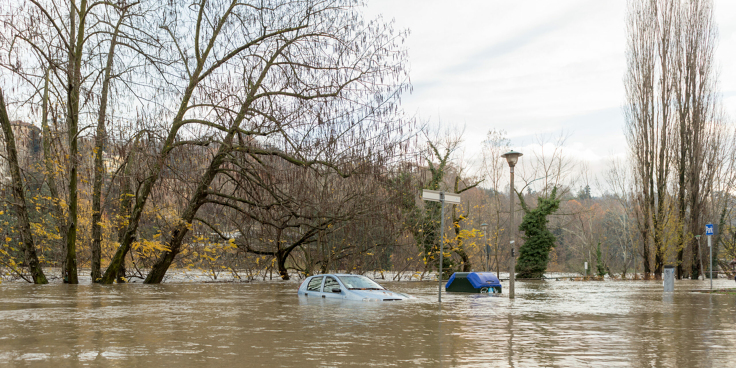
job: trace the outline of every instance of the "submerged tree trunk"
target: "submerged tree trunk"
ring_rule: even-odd
[[[648,228],[647,224],[642,224],[642,220],[641,217],[643,217],[645,222],[648,217],[648,213],[641,213],[641,209],[638,211],[636,211],[637,223],[641,237],[642,243],[642,253],[643,277],[645,280],[649,279],[649,275],[651,271],[649,259]],[[636,275],[636,266],[634,272]]]
[[[0,88],[0,122],[4,134],[8,163],[12,181],[11,185],[17,214],[18,228],[23,246],[25,262],[28,267],[35,284],[47,284],[48,282],[39,263],[30,226],[30,222],[27,210],[21,173],[18,161],[18,157],[14,135],[10,121],[6,110],[4,98],[2,90]]]
[[[279,251],[276,255],[277,261],[277,265],[279,272],[280,277],[285,281],[290,279],[287,268],[286,269],[285,263],[289,253],[288,253],[284,251]]]
[[[176,115],[172,121],[172,126],[150,173],[141,184],[136,193],[136,200],[128,220],[128,225],[119,246],[108,267],[100,280],[104,285],[113,283],[125,261],[125,256],[128,252],[136,234],[145,205],[162,171],[170,153],[174,148],[178,132],[188,108],[189,102],[198,84],[200,76],[204,72],[205,62],[211,49],[207,49],[202,55],[198,55],[196,68],[188,80],[188,84],[184,92]],[[170,264],[170,260],[165,255],[157,264],[146,279],[151,281],[163,279],[163,274]],[[210,42],[213,42],[218,33],[214,33]],[[171,234],[178,234],[183,233],[177,229]],[[202,16],[200,12],[200,21]],[[163,273],[160,272],[163,267]]]
[[[221,146],[217,155],[211,162],[205,174],[200,178],[200,182],[195,192],[192,196],[187,207],[182,215],[179,223],[171,233],[168,250],[163,252],[158,261],[154,265],[143,283],[152,284],[161,283],[168,269],[180,251],[183,240],[190,229],[195,216],[199,209],[206,201],[210,185],[214,179],[220,166],[224,160],[224,156],[227,152],[232,143],[234,132],[232,130]]]
[[[120,203],[118,227],[118,244],[123,241],[128,224],[130,215],[133,195],[130,180],[131,166],[134,161],[137,147],[137,140],[133,145],[132,151],[124,164],[123,173],[122,177],[120,179]],[[125,264],[124,259],[128,252],[126,252],[122,255],[123,261],[117,272],[116,278],[116,282],[121,283],[125,283]]]
[[[115,49],[117,43],[118,31],[125,15],[125,10],[122,11],[111,40],[105,67],[101,94],[99,111],[96,131],[94,153],[94,165],[92,217],[92,247],[91,276],[92,282],[97,282],[102,278],[101,269],[102,218],[101,197],[105,169],[103,165],[103,154],[105,138],[105,124],[109,90]]]
[[[67,119],[69,154],[69,198],[68,202],[67,241],[66,272],[67,281],[72,284],[78,284],[76,248],[78,217],[78,180],[77,176],[78,166],[78,129],[80,105],[81,69],[83,47],[85,40],[85,27],[87,11],[87,0],[82,0],[78,10],[74,3],[70,3],[70,19],[71,25],[69,29],[70,33],[68,51],[69,61],[67,95]]]
[[[42,106],[42,117],[41,121],[42,129],[42,146],[44,157],[45,176],[46,180],[52,200],[52,206],[54,214],[54,220],[56,223],[56,229],[61,236],[60,247],[66,255],[66,225],[64,211],[61,205],[61,200],[56,181],[56,172],[54,160],[52,153],[52,136],[48,121],[49,107],[49,76],[50,70],[47,68],[46,73]],[[66,273],[66,257],[62,257],[61,276],[64,280]]]

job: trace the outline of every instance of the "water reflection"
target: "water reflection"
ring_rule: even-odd
[[[736,330],[733,317],[736,310],[735,296],[691,293],[692,289],[707,288],[707,281],[678,281],[675,293],[663,294],[661,282],[595,282],[537,281],[517,283],[517,300],[491,295],[467,294],[444,294],[442,306],[436,304],[436,284],[427,282],[386,283],[387,288],[414,295],[418,298],[402,302],[358,302],[296,297],[297,283],[120,285],[102,287],[98,285],[58,285],[36,286],[10,283],[0,284],[0,361],[21,366],[81,366],[92,363],[116,366],[159,365],[193,367],[212,365],[308,367],[327,366],[462,366],[466,367],[601,366],[665,367],[676,366],[730,366],[736,351]],[[722,279],[716,287],[732,287]]]

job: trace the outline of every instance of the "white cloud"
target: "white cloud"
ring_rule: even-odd
[[[414,94],[403,98],[405,111],[436,119],[441,116],[443,123],[465,126],[466,156],[474,156],[487,131],[493,128],[507,130],[515,148],[531,147],[537,134],[564,131],[570,133],[568,149],[579,157],[602,165],[605,158],[624,155],[627,149],[623,133],[624,120],[621,108],[624,99],[623,76],[625,71],[626,1],[574,0],[496,1],[481,0],[458,2],[415,0],[372,0],[368,8],[369,16],[383,14],[384,18],[396,20],[397,27],[411,29],[408,43]],[[715,16],[720,29],[719,47],[716,56],[720,71],[721,90],[725,93],[724,104],[728,113],[736,117],[736,23],[736,0],[716,0]]]

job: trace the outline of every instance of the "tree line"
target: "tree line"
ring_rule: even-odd
[[[233,232],[232,224],[220,217],[216,222],[206,216],[219,213],[229,220],[237,219],[228,210],[242,217],[243,234],[262,233],[279,244],[274,251],[243,243],[243,249],[253,254],[272,253],[281,265],[289,251],[344,221],[370,213],[355,200],[371,185],[354,192],[347,182],[380,177],[379,169],[409,145],[409,130],[397,109],[400,93],[407,89],[406,50],[399,45],[406,34],[383,20],[364,20],[359,1],[183,1],[109,2],[40,0],[2,4],[2,64],[5,104],[13,107],[13,114],[41,127],[44,150],[31,175],[12,175],[13,196],[5,196],[15,223],[6,243],[11,252],[21,240],[33,283],[45,283],[44,271],[30,259],[40,235],[48,234],[40,260],[60,264],[64,281],[77,284],[79,253],[83,248],[94,282],[111,283],[122,277],[131,249],[150,256],[144,281],[158,284],[194,234]],[[317,198],[342,189],[344,196],[323,204]],[[39,211],[23,211],[22,199],[33,201]],[[330,211],[330,205],[351,207],[348,214]],[[4,116],[2,125],[12,132],[10,116]],[[11,172],[21,169],[9,154]],[[23,273],[13,263],[6,263],[20,277]],[[5,142],[11,152],[13,140],[6,134]],[[350,178],[332,186],[335,177]]]
[[[720,105],[713,55],[716,38],[712,1],[636,0],[629,3],[625,114],[628,160],[610,162],[604,173],[594,178],[586,164],[571,157],[565,147],[566,135],[538,137],[517,168],[516,193],[508,193],[508,168],[501,155],[511,148],[505,132],[491,129],[474,157],[464,158],[462,133],[439,130],[402,113],[401,94],[410,91],[407,50],[401,45],[408,34],[382,19],[365,19],[361,2],[346,0],[309,1],[281,0],[250,2],[228,0],[117,2],[33,0],[0,5],[0,119],[3,145],[0,265],[5,276],[45,284],[51,277],[78,284],[81,268],[88,270],[91,281],[107,284],[138,279],[147,283],[162,283],[170,268],[195,269],[215,278],[225,273],[246,280],[275,274],[282,279],[337,270],[352,272],[390,271],[393,278],[424,277],[436,270],[441,242],[447,271],[507,271],[513,232],[522,235],[519,277],[540,277],[547,271],[606,274],[616,277],[660,277],[664,264],[676,264],[678,277],[698,277],[704,272],[704,250],[697,239],[707,221],[719,224],[714,259],[736,256],[736,237],[731,220],[735,136]],[[463,201],[441,214],[439,204],[421,201],[422,189],[460,192]],[[440,216],[446,216],[445,238],[440,238]],[[510,195],[517,199],[513,214],[508,211]],[[512,215],[518,228],[508,228]]]

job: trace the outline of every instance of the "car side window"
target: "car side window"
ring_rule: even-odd
[[[334,288],[340,288],[340,286],[338,282],[335,278],[331,277],[327,276],[329,277],[326,277],[323,289],[323,292],[332,292],[333,287]]]
[[[310,291],[319,292],[322,282],[323,277],[315,277],[310,280],[310,281],[307,287],[307,291]]]

